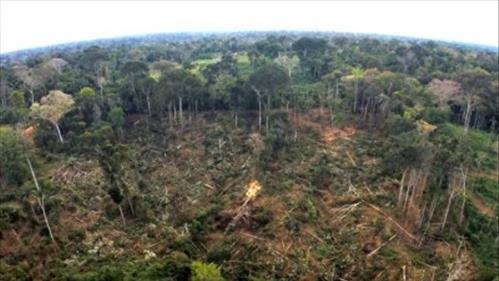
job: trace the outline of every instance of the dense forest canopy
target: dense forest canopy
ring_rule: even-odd
[[[48,280],[171,280],[330,280],[406,280],[470,280],[497,280],[495,269],[499,264],[497,232],[497,155],[499,70],[497,50],[424,40],[329,33],[274,32],[270,33],[200,34],[171,34],[88,42],[2,55],[0,69],[0,271],[9,280],[32,280],[33,276]],[[249,188],[241,200],[241,188]],[[129,261],[129,270],[119,269]],[[398,246],[388,246],[394,238]],[[285,246],[295,242],[296,249]],[[10,246],[8,239],[19,241]],[[116,251],[124,251],[129,260]],[[77,220],[80,226],[67,222]]]
[[[4,108],[8,105],[9,93],[15,89],[27,92],[25,98],[28,107],[54,88],[74,96],[84,87],[94,88],[102,95],[115,94],[115,102],[122,104],[126,113],[138,113],[161,114],[158,110],[147,107],[146,103],[161,91],[165,89],[167,82],[158,80],[176,65],[184,71],[175,72],[180,84],[182,79],[202,85],[203,89],[191,89],[177,96],[185,96],[187,107],[192,107],[194,102],[200,103],[199,110],[214,109],[229,109],[228,95],[222,95],[225,99],[206,93],[221,83],[232,81],[248,85],[250,73],[273,64],[285,70],[288,77],[295,81],[294,85],[316,84],[324,87],[335,77],[346,78],[354,74],[353,69],[378,71],[387,78],[392,74],[399,74],[401,79],[412,78],[418,81],[412,88],[423,87],[428,95],[442,96],[451,81],[458,82],[459,93],[439,98],[440,103],[445,102],[450,108],[450,120],[457,122],[466,122],[483,129],[494,127],[498,120],[496,109],[497,65],[497,52],[488,50],[421,40],[404,40],[342,35],[313,34],[309,37],[291,33],[265,35],[265,33],[243,33],[230,36],[207,34],[196,40],[195,34],[181,34],[145,37],[110,40],[100,46],[94,45],[83,47],[70,45],[62,49],[26,55],[22,52],[2,56],[2,81],[0,100]],[[369,89],[360,88],[355,107],[367,102]],[[247,104],[240,109],[250,109],[255,103],[256,96],[249,94],[244,100]],[[477,93],[469,94],[473,101],[465,102],[467,94],[477,87]],[[245,59],[249,61],[250,67],[242,69]],[[349,83],[340,83],[339,87],[346,88]],[[194,75],[190,79],[181,75]],[[206,95],[211,98],[202,98],[198,95]],[[318,97],[311,97],[316,104]]]

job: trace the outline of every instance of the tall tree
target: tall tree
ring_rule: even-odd
[[[473,68],[461,72],[457,74],[457,80],[460,82],[462,90],[460,95],[460,99],[464,106],[465,109],[464,114],[464,129],[466,133],[469,129],[471,118],[472,112],[475,110],[481,99],[489,89],[490,82],[492,77],[488,72],[480,68]]]
[[[281,55],[274,59],[275,63],[286,69],[287,73],[291,80],[294,71],[299,65],[300,61],[299,57],[295,55],[293,56],[283,55]]]
[[[84,120],[89,124],[99,117],[99,113],[98,100],[95,90],[89,87],[85,87],[80,90],[75,99],[78,106],[80,110],[83,115]]]
[[[62,92],[62,91],[55,90],[50,92],[48,95],[43,97],[39,103],[34,103],[31,107],[31,112],[34,116],[48,121],[53,124],[57,132],[60,142],[63,143],[64,141],[61,130],[58,123],[61,118],[71,109],[74,103],[73,98],[69,95]]]
[[[140,61],[128,61],[121,67],[121,72],[124,76],[126,80],[124,82],[127,88],[126,89],[131,98],[131,102],[134,109],[140,112],[143,112],[143,102],[144,98],[139,90],[138,86],[139,82],[138,81],[146,76],[148,72],[148,68],[146,64]]]
[[[279,66],[275,64],[266,64],[258,69],[250,76],[249,81],[251,87],[256,93],[258,98],[259,118],[259,130],[261,130],[262,99],[266,98],[266,104],[265,106],[267,111],[271,110],[272,104],[272,98],[276,96],[285,89],[289,84],[289,77],[285,71]],[[266,119],[266,127],[268,130],[269,124],[269,114],[267,114]]]

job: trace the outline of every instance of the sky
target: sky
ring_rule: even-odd
[[[498,46],[499,9],[497,0],[484,1],[344,1],[179,1],[34,1],[0,0],[0,53],[49,45],[87,40],[167,32],[273,31],[277,30],[350,32],[395,35]]]

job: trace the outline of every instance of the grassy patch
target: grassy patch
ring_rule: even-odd
[[[249,58],[247,54],[244,52],[242,53],[238,53],[235,57],[239,74],[242,78],[247,78],[251,75],[252,71],[251,63]]]
[[[219,62],[222,59],[219,57],[213,57],[215,58],[199,59],[192,62],[191,63],[191,70],[190,68],[191,73],[198,75],[202,75],[202,73],[203,69],[209,65],[211,65]]]

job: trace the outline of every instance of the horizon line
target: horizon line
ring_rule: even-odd
[[[497,53],[499,53],[499,41],[495,46],[486,44],[466,41],[453,40],[417,37],[406,35],[375,33],[353,32],[329,30],[301,30],[297,29],[293,30],[289,29],[283,29],[279,30],[235,30],[195,31],[171,31],[133,34],[104,37],[100,37],[91,39],[85,39],[78,41],[71,41],[56,43],[48,45],[35,46],[31,47],[7,51],[7,52],[0,51],[0,56],[12,55],[12,54],[24,52],[34,51],[42,49],[62,47],[66,45],[73,45],[89,43],[96,41],[109,41],[130,38],[137,38],[141,37],[162,35],[185,34],[214,35],[245,33],[333,33],[349,35],[364,36],[392,37],[403,38],[409,40],[433,41],[443,43],[474,46],[490,49],[495,48]]]

